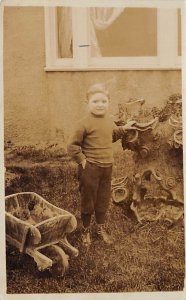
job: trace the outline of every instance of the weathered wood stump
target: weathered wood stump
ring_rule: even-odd
[[[177,94],[171,96],[163,109],[151,108],[153,109],[145,109],[144,106],[145,101],[142,99],[135,99],[123,106],[119,107],[120,111],[116,117],[116,125],[126,124],[127,120],[135,120],[136,122],[133,126],[132,130],[126,132],[122,140],[122,146],[124,150],[129,149],[133,151],[133,158],[135,162],[135,166],[132,178],[125,179],[125,183],[118,183],[118,188],[113,185],[112,193],[114,202],[124,202],[126,198],[130,198],[131,204],[131,208],[139,221],[144,220],[153,220],[164,219],[173,222],[183,217],[183,161],[182,134],[181,95]],[[119,201],[116,192],[120,191],[120,197]],[[124,192],[122,200],[122,187]]]

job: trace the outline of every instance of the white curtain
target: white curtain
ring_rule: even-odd
[[[110,26],[121,14],[124,10],[124,8],[117,7],[119,8],[90,8],[90,36],[91,42],[91,56],[95,57],[96,56],[101,56],[101,54],[100,47],[99,47],[96,35],[96,30],[104,30]]]
[[[69,7],[59,7],[57,8],[58,32],[58,45],[59,57],[64,58],[71,58],[73,57],[72,48],[72,9]]]
[[[91,52],[91,56],[101,56],[101,51],[97,39],[96,34],[96,30],[104,30],[110,26],[120,15],[124,10],[124,8],[101,8],[103,7],[97,8],[93,7],[89,9],[90,13],[89,17],[90,21],[90,34]],[[72,47],[73,40],[72,33],[72,9],[69,7],[58,7],[57,9],[58,31],[59,57],[66,58],[73,58]]]

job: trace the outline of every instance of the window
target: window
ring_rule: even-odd
[[[157,56],[157,42],[156,38],[157,34],[157,9],[145,8],[126,8],[117,18],[110,26],[103,30],[96,29],[95,31],[97,39],[101,54],[104,57],[140,57]]]
[[[179,69],[181,66],[181,10],[176,8],[144,8],[140,7],[114,8],[93,7],[89,8],[69,7],[46,7],[45,12],[46,57],[46,70],[52,71],[83,70],[113,70],[118,69],[122,70],[133,69]]]

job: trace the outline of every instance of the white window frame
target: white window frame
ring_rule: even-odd
[[[56,15],[56,7],[45,7],[45,38],[46,60],[46,64],[45,71],[67,71],[108,70],[146,70],[177,69],[181,69],[181,56],[178,56],[178,17],[177,8],[157,8],[157,56],[135,57],[90,57],[90,47],[82,46],[83,45],[89,45],[88,14],[88,10],[91,8],[86,7],[82,8],[76,7],[72,7],[72,20],[73,42],[73,58],[58,58]],[[171,34],[166,34],[171,31]]]

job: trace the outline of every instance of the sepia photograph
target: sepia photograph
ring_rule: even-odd
[[[90,293],[116,295],[144,292],[184,292],[185,259],[183,131],[182,103],[184,96],[182,83],[183,25],[184,1],[121,1],[114,6],[107,1],[83,4],[79,0],[76,5],[62,1],[53,1],[52,5],[30,3],[16,4],[3,5],[3,128],[4,184],[5,202],[3,211],[5,221],[6,295],[16,295],[41,294],[85,294]]]

